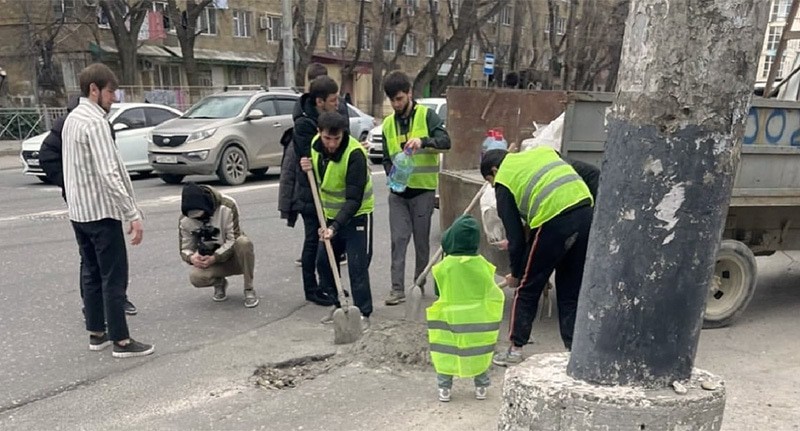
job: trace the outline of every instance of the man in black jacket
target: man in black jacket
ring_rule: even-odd
[[[289,226],[293,226],[299,214],[303,219],[305,236],[301,258],[303,285],[306,299],[319,305],[327,306],[334,304],[334,299],[320,289],[316,274],[316,259],[319,242],[318,231],[319,227],[309,182],[304,172],[300,169],[299,160],[304,157],[311,157],[311,141],[317,133],[317,120],[322,112],[336,112],[339,105],[338,96],[338,85],[330,77],[322,75],[313,80],[307,93],[303,94],[295,107],[292,142],[287,147],[281,172],[279,195],[279,210],[282,218],[286,219]]]
[[[40,148],[38,159],[43,170],[49,182],[58,186],[61,190],[62,198],[66,201],[64,182],[63,177],[62,154],[62,129],[65,120],[71,111],[78,105],[80,99],[77,95],[69,98],[67,105],[67,114],[59,118],[54,122],[50,132],[44,140]],[[129,315],[134,315],[138,313],[137,308],[126,298],[124,305],[124,312]],[[83,296],[83,289],[79,289],[82,298]],[[111,127],[112,138],[114,135],[114,131]]]

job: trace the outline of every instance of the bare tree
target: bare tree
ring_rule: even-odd
[[[101,0],[98,5],[107,18],[117,49],[122,73],[121,83],[125,85],[136,85],[138,80],[137,54],[138,44],[138,35],[147,13],[152,7],[152,0],[138,0],[132,2],[128,0]]]
[[[555,0],[548,0],[548,31],[548,41],[550,49],[550,54],[549,69],[552,77],[558,78],[562,75],[563,59],[565,44],[571,34],[571,30],[574,26],[575,14],[575,10],[579,0],[569,0],[568,7],[568,16],[566,26],[560,38],[557,37],[558,28],[557,23],[560,18],[559,3]]]
[[[185,0],[185,8],[181,11],[178,7],[175,0],[167,0],[168,4],[167,9],[167,13],[176,31],[176,35],[180,44],[182,56],[182,62],[189,86],[194,87],[198,86],[198,79],[197,66],[194,54],[194,49],[196,37],[207,29],[198,28],[198,18],[207,6],[211,4],[212,0]]]
[[[512,35],[508,63],[508,68],[511,72],[517,70],[519,58],[519,48],[521,40],[520,36],[522,32],[522,28],[526,18],[526,8],[523,7],[523,0],[513,0],[514,5],[513,10]],[[532,18],[529,22],[533,22]]]
[[[342,70],[342,88],[345,82],[352,80],[356,68],[362,52],[364,41],[365,15],[365,10],[366,0],[359,0],[359,13],[358,22],[356,26],[356,41],[355,52],[352,61],[345,65]],[[341,61],[345,61],[343,57]]]
[[[496,15],[502,8],[508,4],[508,0],[500,0],[495,2],[486,2],[492,6],[484,13],[479,15],[479,9],[482,5],[475,1],[466,1],[461,4],[461,8],[458,12],[458,23],[454,23],[452,2],[448,1],[450,16],[450,25],[454,27],[453,35],[439,48],[418,73],[414,81],[413,88],[414,97],[421,97],[424,89],[437,75],[440,68],[454,52],[462,50],[467,40],[481,22],[485,22],[491,17]]]
[[[382,2],[378,6],[380,9],[379,15],[380,19],[373,20],[377,23],[380,22],[376,36],[376,46],[372,51],[372,94],[371,115],[376,116],[382,116],[382,109],[384,97],[384,93],[382,87],[383,77],[385,72],[396,68],[396,63],[402,52],[403,45],[413,27],[411,19],[407,16],[405,22],[405,28],[400,38],[396,45],[391,59],[386,61],[383,44],[388,31],[395,32],[395,28],[399,25],[402,20],[402,10],[394,5],[393,1]]]
[[[307,5],[306,0],[296,0],[296,6],[293,12],[295,29],[295,35],[294,44],[297,54],[295,73],[295,82],[297,86],[305,86],[306,70],[311,61],[323,24],[324,18],[325,0],[317,0],[316,5],[312,31],[311,35],[307,35],[305,23],[306,21]],[[282,54],[277,56],[282,59]]]

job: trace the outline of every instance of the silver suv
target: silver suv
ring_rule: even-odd
[[[225,185],[238,185],[244,182],[248,172],[263,176],[271,166],[280,166],[283,150],[280,141],[284,133],[293,126],[292,112],[300,95],[290,91],[255,91],[227,91],[206,97],[193,106],[182,116],[153,129],[148,138],[148,160],[163,181],[170,184],[179,184],[186,175],[207,175],[216,174]]]

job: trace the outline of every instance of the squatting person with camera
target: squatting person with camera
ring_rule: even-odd
[[[183,187],[181,208],[182,214],[179,219],[180,252],[182,259],[193,267],[189,277],[191,284],[197,287],[214,287],[213,300],[219,302],[227,300],[228,276],[243,274],[244,284],[244,306],[250,308],[256,307],[260,303],[253,286],[254,262],[254,251],[253,244],[240,228],[238,206],[234,200],[208,186],[188,183]]]

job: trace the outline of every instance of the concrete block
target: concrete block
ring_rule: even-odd
[[[573,379],[566,374],[569,353],[535,355],[506,372],[503,394],[503,402],[497,429],[504,431],[542,430],[597,431],[628,430],[649,431],[717,431],[721,428],[725,399],[725,390],[720,378],[706,371],[694,369],[690,380],[680,382],[688,391],[680,396],[673,388],[651,389],[635,387],[601,386]],[[706,390],[701,387],[702,382],[710,382],[705,385],[715,390]]]

